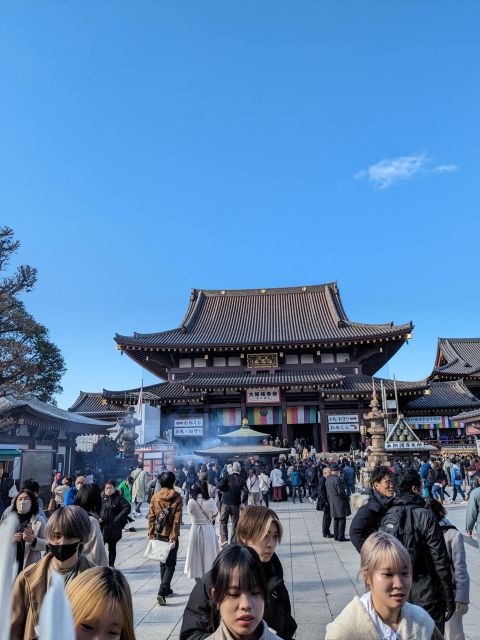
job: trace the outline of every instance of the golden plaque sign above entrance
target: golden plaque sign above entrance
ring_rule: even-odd
[[[247,367],[254,369],[268,368],[269,369],[274,368],[278,368],[278,353],[265,353],[263,354],[247,354]]]

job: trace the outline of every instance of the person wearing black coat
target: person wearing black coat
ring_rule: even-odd
[[[319,478],[317,493],[317,500],[316,509],[319,511],[323,511],[322,526],[322,533],[324,538],[333,538],[333,534],[330,532],[331,520],[330,508],[326,490],[326,481],[330,474],[330,469],[326,467],[322,470],[322,474]]]
[[[418,471],[412,467],[407,467],[400,472],[396,479],[396,488],[397,496],[381,522],[379,530],[392,534],[402,541],[401,537],[392,525],[396,520],[399,510],[406,507],[410,512],[414,533],[415,542],[411,551],[413,581],[408,601],[425,609],[434,620],[438,629],[443,633],[445,623],[453,614],[455,610],[454,587],[452,579],[451,566],[443,534],[438,522],[432,511],[426,508],[425,500],[421,495],[422,482]]]
[[[334,540],[341,542],[348,541],[345,536],[346,518],[351,512],[345,483],[342,477],[340,477],[340,466],[335,463],[330,466],[331,475],[326,480],[326,489],[330,510],[330,514],[334,521]]]
[[[388,466],[378,466],[373,469],[371,476],[370,483],[372,492],[368,498],[368,502],[359,508],[352,521],[350,528],[350,539],[356,550],[360,553],[362,545],[371,533],[377,531],[382,520],[392,503],[394,494],[392,478],[392,474]]]
[[[284,640],[291,640],[296,630],[297,625],[291,614],[291,608],[289,596],[283,578],[283,568],[275,553],[269,562],[262,563],[266,576],[268,596],[265,605],[264,620],[270,628],[274,629],[277,635]],[[212,581],[211,570],[196,584],[191,593],[183,615],[183,621],[180,634],[180,640],[203,640],[212,634],[218,627],[220,623],[219,613],[215,608],[211,597]]]
[[[127,522],[131,509],[130,505],[116,489],[116,483],[112,480],[108,480],[105,485],[104,491],[102,495],[102,503],[99,521],[102,531],[104,542],[108,544],[109,566],[114,567],[116,556],[116,547],[117,543],[122,537],[122,531]]]

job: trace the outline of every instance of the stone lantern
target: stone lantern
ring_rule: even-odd
[[[372,442],[365,467],[362,471],[362,483],[364,487],[368,486],[373,468],[379,465],[389,466],[389,457],[385,449],[386,434],[384,421],[385,415],[380,409],[378,400],[375,391],[370,404],[371,411],[364,415],[364,419],[371,424],[366,428],[371,437]]]

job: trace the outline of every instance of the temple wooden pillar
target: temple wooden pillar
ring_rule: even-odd
[[[321,445],[321,452],[327,452],[328,450],[327,424],[327,419],[324,399],[320,395],[319,401],[319,405],[318,409],[320,417],[320,423]]]

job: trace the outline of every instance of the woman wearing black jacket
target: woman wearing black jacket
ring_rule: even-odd
[[[116,483],[112,480],[108,480],[105,485],[102,495],[102,503],[99,521],[102,531],[104,541],[108,546],[109,566],[114,567],[116,556],[116,547],[117,543],[122,537],[122,531],[127,522],[128,516],[131,510],[131,506],[116,489]]]
[[[284,583],[282,566],[274,551],[282,536],[282,526],[275,512],[265,507],[249,505],[242,511],[238,522],[236,535],[237,541],[255,549],[261,560],[267,584],[267,599],[265,603],[264,621],[282,640],[291,640],[296,630],[297,625],[291,614],[291,606],[288,592]],[[184,612],[180,640],[203,640],[213,633],[221,622],[213,604],[211,592],[212,586],[212,572],[208,572],[194,587]]]

